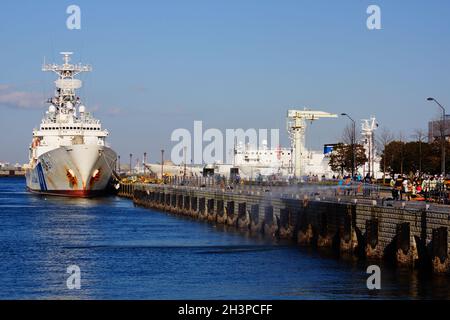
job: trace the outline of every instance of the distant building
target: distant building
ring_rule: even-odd
[[[441,132],[442,120],[433,120],[428,123],[428,142],[432,142],[437,139],[440,139],[441,136]],[[446,139],[450,141],[450,115],[446,115],[443,127],[444,129],[444,135]]]

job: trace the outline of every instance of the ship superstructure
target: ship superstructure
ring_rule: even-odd
[[[39,128],[33,131],[33,137],[29,155],[30,163],[26,174],[27,186],[30,191],[43,193],[85,197],[94,196],[101,193],[106,189],[115,168],[116,154],[106,143],[106,138],[109,134],[107,130],[103,129],[100,121],[96,119],[89,113],[75,91],[83,86],[81,80],[74,78],[80,73],[93,71],[90,65],[70,64],[71,52],[62,52],[63,58],[63,65],[44,64],[42,71],[50,71],[57,74],[58,78],[55,82],[56,89],[54,97],[48,100],[49,106]]]

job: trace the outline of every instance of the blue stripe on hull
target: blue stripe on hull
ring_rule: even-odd
[[[44,175],[42,168],[41,163],[37,163],[39,164],[36,166],[36,170],[37,170],[40,187],[41,191],[47,191],[47,187]]]

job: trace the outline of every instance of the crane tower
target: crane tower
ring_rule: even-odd
[[[287,129],[291,143],[293,151],[294,163],[294,174],[296,178],[300,178],[303,174],[304,169],[303,160],[305,153],[305,140],[306,122],[307,120],[311,121],[317,120],[321,118],[338,118],[337,114],[333,114],[321,111],[315,111],[309,110],[305,108],[304,110],[288,110],[287,115]]]

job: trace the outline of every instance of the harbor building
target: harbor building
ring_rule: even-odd
[[[428,142],[430,143],[436,140],[441,138],[441,131],[443,128],[444,134],[444,135],[447,141],[450,141],[450,115],[447,114],[445,117],[445,121],[442,121],[442,119],[429,121],[428,126]]]

